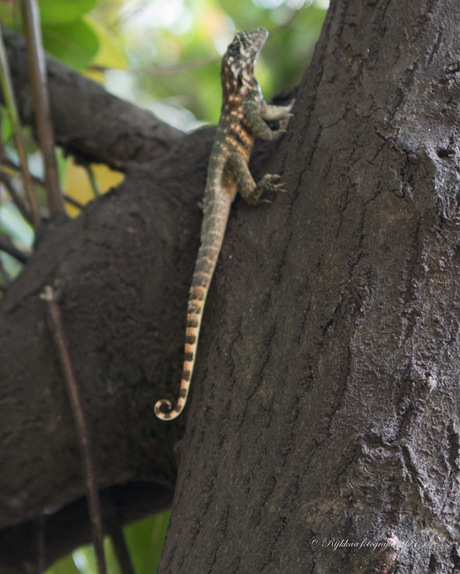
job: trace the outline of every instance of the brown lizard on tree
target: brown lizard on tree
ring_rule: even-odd
[[[267,105],[261,93],[260,87],[254,75],[254,65],[268,35],[268,31],[262,27],[252,31],[238,33],[229,46],[222,60],[221,77],[223,92],[223,104],[209,163],[204,199],[204,214],[201,233],[201,240],[188,301],[184,362],[179,397],[175,406],[167,399],[159,400],[155,406],[155,415],[162,420],[174,419],[183,411],[187,398],[194,366],[203,310],[206,298],[222,244],[232,202],[238,192],[250,205],[257,205],[263,192],[281,190],[280,175],[266,174],[256,186],[248,167],[255,137],[267,140],[275,140],[283,134],[289,120],[292,103],[288,106]],[[264,120],[280,122],[277,129],[271,129]]]

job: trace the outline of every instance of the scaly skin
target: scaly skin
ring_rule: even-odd
[[[184,361],[179,396],[175,407],[166,399],[158,401],[155,406],[155,415],[162,420],[172,420],[181,413],[186,403],[194,367],[203,311],[210,284],[222,245],[231,205],[238,191],[250,205],[257,205],[263,192],[282,190],[279,175],[268,174],[256,185],[248,169],[248,164],[256,137],[266,140],[275,140],[283,134],[290,117],[291,106],[276,106],[266,104],[254,75],[254,65],[268,35],[264,27],[252,31],[238,33],[228,48],[222,60],[221,75],[223,91],[223,104],[209,163],[204,199],[204,214],[201,233],[201,240],[188,301]],[[264,120],[279,121],[279,129],[272,130]]]

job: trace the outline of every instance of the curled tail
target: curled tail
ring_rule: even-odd
[[[179,394],[177,402],[175,406],[167,399],[163,399],[158,401],[155,406],[155,415],[162,420],[170,420],[176,418],[182,411],[186,403],[195,362],[197,348],[203,308],[212,275],[203,271],[197,272],[200,264],[199,258],[194,274],[188,302],[183,370],[182,375]]]
[[[229,212],[230,200],[219,211],[210,215],[208,219],[204,221],[202,235],[204,239],[199,250],[188,301],[183,369],[178,399],[175,406],[167,399],[158,400],[153,411],[160,420],[171,420],[179,416],[185,406],[189,392],[191,380],[194,368],[203,312],[207,295],[222,244]]]

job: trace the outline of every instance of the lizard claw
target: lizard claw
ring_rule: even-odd
[[[296,100],[294,97],[286,107],[286,109],[289,113],[291,111],[296,101]],[[291,116],[294,114],[290,114]]]
[[[284,189],[284,184],[281,178],[278,174],[266,174],[262,179],[258,186],[258,187],[262,195],[267,193],[272,197],[278,193],[278,192],[285,193],[288,191]],[[265,198],[259,201],[267,203],[272,203],[271,199]]]

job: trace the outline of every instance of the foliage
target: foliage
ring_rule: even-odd
[[[43,42],[46,50],[76,69],[83,69],[97,53],[99,45],[97,34],[85,20],[85,14],[96,6],[96,0],[38,0],[42,28]],[[19,12],[19,2],[12,4],[0,4],[0,18],[3,23],[17,30],[21,30],[21,22]]]
[[[192,112],[198,121],[217,123],[220,109],[220,85],[219,72],[220,58],[236,31],[263,26],[270,31],[271,35],[262,53],[257,69],[258,78],[268,99],[279,90],[291,87],[298,83],[301,75],[312,54],[325,13],[320,3],[314,2],[301,9],[303,1],[268,0],[253,2],[245,0],[213,0],[185,1],[157,0],[153,3],[142,0],[102,3],[96,10],[96,18],[104,19],[113,34],[123,38],[130,69],[137,73],[115,72],[108,73],[108,85],[116,90],[121,96],[150,107],[162,117],[165,103],[182,113],[172,120],[181,127],[196,127],[192,117],[185,114],[185,110]],[[119,82],[120,75],[128,81]],[[173,115],[168,110],[167,120]],[[161,109],[154,102],[161,102]]]
[[[137,574],[151,574],[156,572],[169,519],[170,512],[165,512],[153,517],[147,518],[125,528],[125,536],[132,563]],[[44,574],[98,574],[93,549],[88,546],[76,551],[58,562]],[[105,546],[108,574],[121,574],[116,559],[114,550],[110,542],[106,539]]]
[[[220,90],[219,67],[220,57],[236,30],[265,26],[271,33],[256,72],[267,100],[277,92],[297,84],[312,54],[325,14],[325,0],[252,0],[92,0],[39,0],[44,48],[68,65],[106,84],[107,88],[122,97],[152,110],[161,118],[184,130],[192,129],[205,122],[217,122],[220,108]],[[155,571],[169,517],[168,512],[140,522],[124,529],[137,574],[149,574]],[[7,193],[0,186],[0,233],[7,236],[24,252],[31,252],[34,231],[24,220]],[[60,157],[59,164],[63,184],[67,193],[83,204],[95,196],[87,172],[71,160]],[[96,573],[92,549],[84,548],[54,565],[46,574]],[[0,171],[8,170],[16,186],[19,181],[19,172],[14,168],[17,158],[14,151],[8,119],[2,113],[1,124],[2,145],[9,164],[0,165]],[[24,130],[30,154],[29,167],[35,177],[42,208],[46,208],[43,191],[41,158],[29,133]],[[93,173],[98,186],[103,193],[121,180],[122,176],[103,166],[94,166]],[[21,20],[17,3],[0,3],[0,21],[20,32]],[[0,251],[0,288],[4,282],[3,272],[13,278],[22,267],[15,259]],[[119,572],[111,544],[107,542],[109,572],[115,574]],[[72,207],[69,214],[78,215],[79,209]]]

